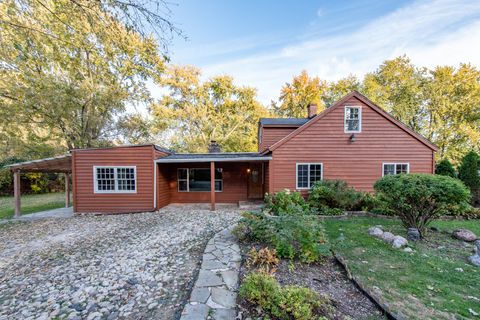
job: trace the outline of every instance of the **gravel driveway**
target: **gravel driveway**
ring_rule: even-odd
[[[199,209],[193,206],[183,207],[170,206],[155,213],[147,213],[107,216],[83,216],[0,225],[0,319],[114,319],[118,318],[139,319],[173,319],[179,316],[200,265],[202,253],[206,243],[215,233],[232,224],[240,216],[237,209],[219,209],[215,212]]]

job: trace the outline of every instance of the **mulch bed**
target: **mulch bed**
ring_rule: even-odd
[[[360,291],[356,287],[348,278],[346,272],[333,257],[327,259],[321,263],[316,263],[308,264],[295,261],[293,265],[291,260],[281,260],[275,273],[275,277],[281,285],[295,285],[309,288],[317,292],[322,295],[328,296],[331,300],[335,310],[332,319],[386,319],[382,311]],[[242,316],[241,319],[251,318],[255,318],[262,315],[260,310],[251,305],[247,302],[239,298],[238,306]],[[243,279],[248,273],[253,272],[244,263],[241,268],[240,279]],[[247,252],[251,246],[247,245],[243,245],[242,252]]]

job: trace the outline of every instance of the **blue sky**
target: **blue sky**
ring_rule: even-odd
[[[257,87],[260,101],[267,104],[271,99],[277,99],[282,85],[303,69],[324,79],[332,81],[353,74],[361,77],[367,72],[372,71],[385,60],[407,53],[418,66],[457,65],[461,62],[469,62],[480,67],[480,1],[423,0],[419,1],[341,1],[283,1],[259,0],[255,1],[180,0],[171,6],[173,14],[172,18],[187,36],[187,40],[176,38],[170,48],[172,63],[194,65],[202,69],[205,78],[219,74],[229,74],[233,76],[237,84]]]

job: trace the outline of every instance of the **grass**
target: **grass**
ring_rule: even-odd
[[[367,287],[396,313],[408,319],[478,319],[468,309],[480,314],[480,288],[480,268],[470,265],[466,258],[472,254],[473,246],[454,239],[446,232],[459,228],[468,228],[480,236],[480,220],[462,221],[436,221],[431,225],[438,228],[441,232],[430,232],[426,240],[410,245],[415,251],[411,253],[406,253],[367,234],[368,228],[375,225],[381,225],[387,230],[406,237],[406,231],[398,220],[378,218],[350,218],[343,220],[325,219],[326,231],[335,251],[345,259],[349,268],[362,284]],[[464,269],[462,273],[458,268]]]
[[[22,215],[32,213],[48,210],[64,207],[65,205],[65,193],[46,193],[48,194],[43,194],[21,195],[21,205]],[[0,197],[0,219],[12,218],[14,213],[14,197]]]

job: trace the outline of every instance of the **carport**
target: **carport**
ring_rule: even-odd
[[[6,166],[13,172],[14,188],[15,212],[13,217],[20,217],[21,213],[21,196],[20,175],[23,173],[63,173],[65,177],[65,207],[70,207],[70,178],[72,171],[71,154],[66,155],[24,162],[14,164]]]

